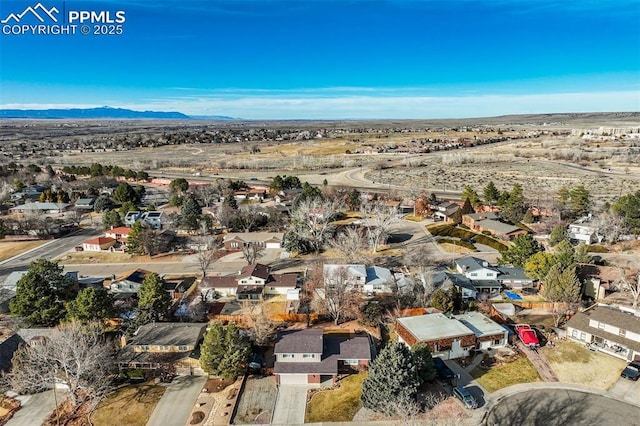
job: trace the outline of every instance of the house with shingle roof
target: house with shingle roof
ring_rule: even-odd
[[[629,308],[598,304],[582,312],[577,312],[567,323],[567,337],[576,342],[589,345],[590,349],[597,350],[627,361],[640,361],[640,312]]]
[[[245,266],[237,275],[225,276],[208,276],[202,279],[200,285],[200,289],[203,294],[209,293],[211,295],[218,293],[224,296],[235,296],[239,300],[252,300],[257,301],[263,299],[264,295],[270,295],[287,294],[291,291],[296,289],[298,276],[294,273],[278,274],[271,274],[269,266],[258,263]]]
[[[108,250],[116,244],[116,239],[109,237],[96,237],[83,242],[82,245],[83,250],[88,251],[99,251]]]
[[[308,384],[335,383],[338,374],[347,374],[367,369],[373,357],[373,353],[371,341],[367,335],[357,335],[347,334],[343,335],[331,334],[324,334],[323,329],[306,329],[281,332],[278,336],[274,351],[276,359],[274,369],[277,384]]]

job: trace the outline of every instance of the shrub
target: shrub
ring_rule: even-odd
[[[607,248],[601,245],[591,245],[587,246],[587,252],[592,253],[608,253],[609,251]]]

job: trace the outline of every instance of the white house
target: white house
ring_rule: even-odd
[[[347,264],[343,265],[331,264],[325,264],[323,267],[323,273],[325,285],[339,284],[342,282],[346,282],[346,284],[355,289],[362,291],[367,281],[367,271],[365,266],[361,264]]]
[[[115,245],[116,241],[114,238],[108,237],[98,237],[87,240],[82,243],[83,250],[88,251],[97,251],[97,252],[109,249]]]
[[[456,260],[456,270],[470,280],[495,280],[498,278],[499,270],[491,265],[486,261],[475,257],[466,257]]]
[[[567,323],[567,337],[577,342],[590,345],[591,349],[597,350],[627,361],[640,361],[640,313],[630,308],[616,307],[605,305],[596,305],[582,312],[576,313]]]
[[[570,239],[589,244],[600,242],[602,240],[602,236],[598,235],[596,224],[590,213],[588,216],[581,217],[569,225],[568,230],[568,234]]]

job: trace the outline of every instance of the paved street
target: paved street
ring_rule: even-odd
[[[15,414],[12,419],[5,424],[8,426],[30,426],[43,424],[47,417],[54,411],[55,403],[54,390],[38,393],[40,394],[16,397],[21,401],[22,406]],[[61,402],[65,397],[66,392],[56,389],[58,402]]]
[[[550,425],[596,425],[601,426],[640,425],[640,409],[635,406],[604,396],[574,390],[548,389],[537,389],[512,395],[502,400],[493,406],[487,418],[487,425],[535,425],[539,424]]]
[[[624,378],[620,378],[616,383],[609,391],[613,395],[627,402],[633,403],[640,406],[640,381],[632,381]]]
[[[189,421],[189,416],[200,393],[207,379],[205,376],[177,376],[169,386],[158,403],[149,420],[146,426],[183,426]]]
[[[271,424],[278,425],[294,425],[303,424],[305,415],[307,390],[310,388],[305,385],[280,385],[278,391],[272,422]]]
[[[7,260],[0,263],[0,283],[12,272],[20,270],[26,270],[31,261],[41,258],[53,258],[71,249],[76,246],[81,245],[84,240],[103,234],[102,230],[90,228],[84,228],[76,233],[59,239],[54,240],[32,251]]]

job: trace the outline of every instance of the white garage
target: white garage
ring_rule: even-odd
[[[279,384],[296,385],[304,385],[308,384],[308,378],[307,374],[279,374]]]

